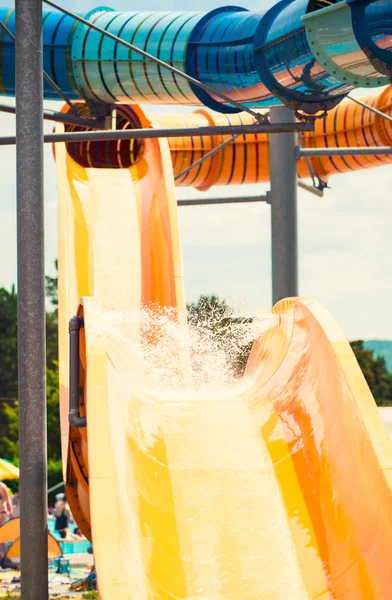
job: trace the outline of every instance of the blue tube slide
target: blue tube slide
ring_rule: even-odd
[[[267,11],[253,12],[233,5],[206,12],[120,12],[101,6],[84,15],[85,19],[199,80],[209,88],[207,92],[70,17],[58,12],[45,12],[43,16],[43,39],[44,69],[70,99],[82,99],[91,104],[138,103],[202,105],[226,113],[239,112],[230,102],[221,101],[220,94],[249,107],[262,108],[280,103],[311,114],[334,107],[353,87],[375,87],[385,85],[390,81],[392,64],[392,0],[282,0]],[[15,48],[12,39],[1,29],[0,36],[0,94],[15,96]],[[0,8],[0,19],[15,35],[15,14],[13,9]],[[56,98],[56,92],[45,81],[44,98]]]

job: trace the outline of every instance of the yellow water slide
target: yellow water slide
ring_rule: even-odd
[[[298,600],[306,599],[387,600],[392,595],[392,446],[369,390],[344,335],[325,311],[311,300],[285,300],[273,308],[265,331],[255,343],[242,382],[217,392],[195,389],[187,342],[170,349],[182,383],[180,387],[148,386],[138,372],[138,347],[154,347],[162,334],[158,318],[149,328],[140,316],[140,304],[153,305],[156,313],[163,309],[187,341],[181,258],[172,162],[166,140],[145,140],[137,163],[128,169],[93,169],[78,165],[60,143],[56,147],[59,193],[59,316],[62,437],[67,496],[79,526],[93,543],[100,595],[103,600]],[[68,425],[68,320],[77,313],[85,319],[80,334],[80,367],[79,409],[88,426],[79,430]],[[148,123],[141,110],[137,110],[142,125]]]

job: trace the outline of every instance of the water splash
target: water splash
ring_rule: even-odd
[[[245,316],[236,308],[214,298],[202,298],[197,305],[191,305],[187,314],[178,314],[174,308],[161,307],[152,305],[136,311],[121,313],[105,313],[105,327],[109,334],[122,338],[123,347],[132,361],[138,378],[138,386],[156,392],[179,391],[192,388],[201,392],[212,392],[226,391],[230,388],[237,387],[240,383],[253,342],[264,332],[276,324],[277,317],[267,311],[259,313],[255,316]]]

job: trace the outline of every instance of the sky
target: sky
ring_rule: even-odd
[[[329,179],[331,188],[321,199],[299,189],[298,208],[299,255],[299,295],[315,298],[330,311],[349,339],[392,339],[391,307],[392,303],[392,203],[391,198],[392,166],[338,176]],[[264,203],[253,204],[179,208],[179,219],[182,244],[186,295],[188,300],[193,300],[203,293],[213,293],[244,305],[251,311],[271,308],[271,294],[270,207]],[[10,287],[16,280],[15,151],[12,146],[0,149],[1,181],[0,224],[0,286]],[[51,146],[45,146],[45,194],[46,266],[48,274],[54,272],[53,264],[57,254],[57,196],[55,166]],[[216,188],[205,195],[254,195],[265,192],[269,185]],[[175,10],[181,6],[177,0],[147,0],[145,10]],[[0,113],[0,135],[14,134],[14,116]],[[97,1],[62,0],[67,7],[81,12],[97,6]],[[197,0],[197,10],[205,10],[224,3]],[[201,196],[194,189],[179,188],[178,198]],[[114,0],[108,4],[119,9],[130,9],[129,0]],[[243,7],[260,10],[272,3],[242,2]],[[46,123],[46,131],[51,131],[53,125]],[[8,6],[8,2],[0,0],[0,6]]]

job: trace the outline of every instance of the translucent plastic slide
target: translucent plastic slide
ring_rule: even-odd
[[[222,388],[197,388],[192,342],[185,319],[180,245],[170,151],[166,141],[146,140],[137,163],[128,169],[96,169],[79,166],[59,143],[56,147],[59,189],[59,299],[62,432],[67,496],[80,528],[92,539],[101,598],[105,600],[297,600],[306,599],[387,600],[392,591],[392,447],[371,395],[346,339],[327,313],[314,302],[300,299],[283,301],[266,318],[266,326],[254,344],[243,381]],[[77,429],[68,426],[68,320],[77,312],[84,317],[80,353],[81,369],[79,409],[87,418],[87,428]],[[152,355],[151,370],[142,369]],[[146,117],[137,111],[143,125]],[[150,314],[140,305],[150,305]]]

